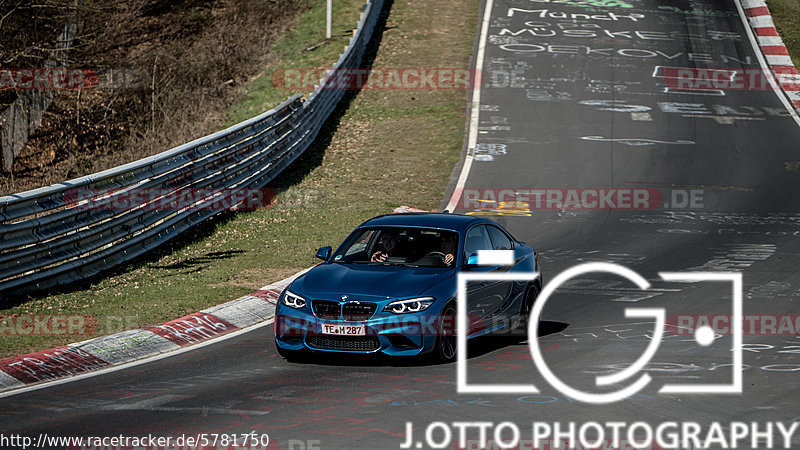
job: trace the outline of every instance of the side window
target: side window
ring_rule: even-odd
[[[347,257],[357,253],[365,250],[369,241],[374,234],[374,230],[366,230],[353,244],[347,251],[344,256]]]
[[[490,250],[493,248],[485,226],[480,225],[472,228],[466,234],[464,247],[465,251],[465,260],[470,256],[477,254],[478,250]]]
[[[510,250],[514,248],[511,241],[506,234],[496,227],[492,226],[488,226],[489,233],[492,241],[494,250]]]

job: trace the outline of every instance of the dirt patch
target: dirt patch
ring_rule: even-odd
[[[222,287],[229,286],[242,287],[256,291],[265,286],[265,280],[272,280],[277,281],[282,280],[295,274],[306,268],[300,267],[272,268],[256,267],[245,269],[238,273],[233,275],[221,283],[217,283],[210,285],[213,287]]]
[[[166,150],[220,129],[226,121],[226,109],[246,95],[245,83],[263,68],[265,52],[310,5],[313,0],[186,0],[174,2],[147,0],[87,1],[78,3],[79,30],[64,64],[69,67],[91,68],[101,75],[98,87],[86,90],[58,91],[40,126],[15,160],[11,173],[0,174],[0,195],[27,190],[100,171]],[[56,2],[44,8],[52,40],[59,35],[56,30],[73,10],[74,1],[66,5]],[[48,46],[47,41],[32,42],[28,39],[13,49],[24,54],[28,50]],[[43,63],[30,59],[11,62],[29,67],[41,67]],[[12,20],[27,12],[22,9],[11,13]],[[18,21],[19,34],[26,35],[27,29]],[[6,60],[13,52],[4,48]],[[27,26],[37,27],[34,20]]]

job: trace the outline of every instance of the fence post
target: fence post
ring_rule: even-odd
[[[327,5],[326,28],[326,39],[331,39],[332,33],[332,0],[327,0]]]

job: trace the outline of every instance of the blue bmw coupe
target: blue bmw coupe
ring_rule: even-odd
[[[503,273],[512,272],[539,272],[537,253],[528,245],[515,239],[495,222],[482,217],[441,213],[404,213],[378,216],[360,224],[333,253],[331,247],[320,248],[315,255],[324,261],[293,281],[281,294],[276,310],[275,339],[279,354],[288,358],[301,351],[331,352],[407,356],[427,355],[441,362],[454,360],[456,353],[455,327],[457,276],[458,271]],[[541,276],[533,281],[492,281],[470,282],[467,286],[467,308],[470,338],[496,331],[525,325],[533,303],[541,289]],[[478,250],[513,250],[513,265],[477,265]]]

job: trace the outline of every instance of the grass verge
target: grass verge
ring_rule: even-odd
[[[800,67],[800,3],[796,0],[768,0],[767,3],[778,31],[791,56],[795,66]]]
[[[72,287],[56,293],[18,300],[19,305],[0,310],[0,315],[89,315],[98,321],[97,335],[163,322],[241,296],[314,263],[314,250],[323,245],[337,245],[356,224],[403,204],[429,209],[438,208],[451,172],[459,158],[464,134],[466,94],[463,90],[373,90],[348,93],[323,129],[315,144],[271,186],[280,192],[273,208],[224,216],[139,261],[79,288]],[[467,68],[475,32],[479,0],[441,0],[387,1],[386,14],[375,33],[377,44],[368,50],[367,60],[374,68],[435,67]],[[305,13],[298,27],[272,49],[269,68],[250,84],[249,99],[230,111],[231,122],[240,120],[278,104],[288,93],[272,86],[272,69],[318,67],[332,64],[342,49],[344,36],[349,36],[363,0],[338,0],[334,33],[339,39],[310,51],[300,51],[320,43],[324,32],[324,1]],[[83,339],[72,336],[10,336],[0,320],[0,357],[53,347]]]

